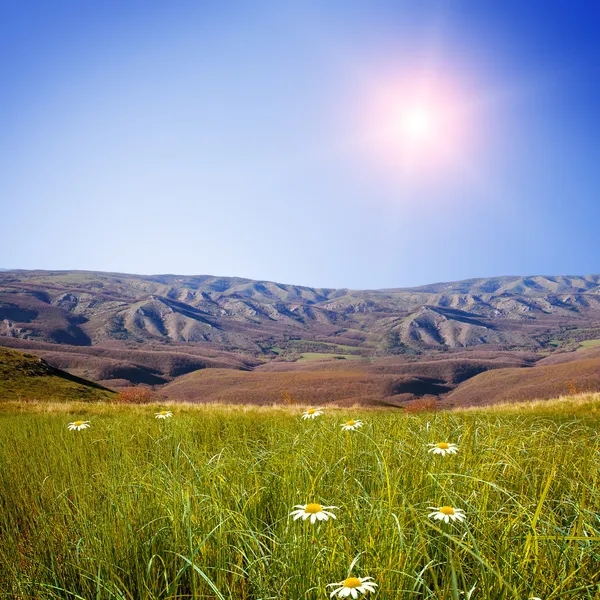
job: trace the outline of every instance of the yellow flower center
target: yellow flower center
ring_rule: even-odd
[[[439,511],[440,512],[445,515],[454,515],[455,513],[455,511],[453,507],[448,506],[444,506],[440,508]]]
[[[311,408],[307,410],[307,414],[314,414],[317,410],[318,409],[312,408]]]
[[[78,427],[84,424],[84,421],[80,420],[74,422],[74,426]]]
[[[322,511],[322,505],[315,503],[311,503],[306,506],[305,511],[306,512],[312,514],[314,514],[318,513]]]
[[[442,443],[438,443],[437,446],[439,449],[448,450],[450,446],[449,445],[449,444],[445,442],[440,442]]]
[[[167,415],[167,412],[169,411],[160,411],[159,414],[163,416]]]
[[[352,426],[356,425],[356,421],[354,420],[350,420],[345,424],[348,426]]]
[[[360,586],[361,582],[359,578],[353,577],[351,577],[346,579],[343,583],[343,587],[350,588],[356,588]]]

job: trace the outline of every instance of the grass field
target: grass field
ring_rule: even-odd
[[[0,404],[0,589],[6,598],[152,599],[313,600],[329,598],[327,585],[353,575],[375,577],[377,599],[485,600],[522,599],[591,600],[599,598],[600,532],[599,455],[600,394],[571,400],[447,413],[403,414],[399,412],[332,409],[313,421],[300,419],[301,409],[170,405],[175,417],[158,421],[153,414],[160,407],[77,404]],[[288,517],[294,506],[312,502],[336,506],[337,519],[312,524]],[[447,524],[429,519],[430,507],[451,506],[465,510],[466,521]],[[458,454],[442,457],[428,453],[428,443],[457,442]],[[339,425],[351,417],[363,419],[364,428],[344,433]],[[90,420],[90,429],[69,432],[66,424],[78,418]]]
[[[358,355],[338,354],[330,353],[324,353],[306,352],[301,354],[299,361],[320,360],[330,358],[336,358],[350,360],[360,360],[363,358]]]
[[[586,348],[595,347],[600,345],[600,339],[594,339],[590,340],[586,340],[580,343],[580,348]]]
[[[353,346],[341,344],[336,344],[329,342],[321,342],[310,340],[290,340],[285,347],[292,350],[296,349],[301,352],[314,350],[325,352],[343,354],[351,354],[360,352],[360,348],[357,346]]]

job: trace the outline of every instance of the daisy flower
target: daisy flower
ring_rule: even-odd
[[[442,442],[435,444],[427,444],[432,448],[428,452],[435,454],[439,454],[443,456],[447,454],[456,454],[458,450],[458,445],[453,443]]]
[[[169,418],[173,416],[173,412],[164,410],[159,412],[155,413],[155,418],[160,419],[165,419]]]
[[[355,420],[351,419],[342,425],[341,426],[344,431],[353,431],[363,426],[363,422],[359,420]]]
[[[73,422],[69,423],[68,428],[70,430],[80,430],[85,429],[90,427],[90,422],[88,421],[78,420]]]
[[[323,506],[317,503],[311,503],[304,505],[295,505],[295,510],[290,513],[290,516],[294,516],[294,521],[295,521],[301,518],[305,521],[310,518],[311,525],[318,521],[326,521],[330,518],[336,519],[336,515],[328,511],[331,509],[336,509],[339,507],[333,506]]]
[[[323,414],[323,410],[320,408],[310,408],[304,412],[302,416],[302,419],[313,419]]]
[[[427,515],[431,518],[438,520],[442,520],[446,523],[451,522],[449,520],[462,522],[466,517],[466,516],[463,510],[458,508],[454,508],[450,506],[444,506],[440,507],[428,507],[429,509],[435,511]]]
[[[365,595],[369,592],[376,592],[375,588],[378,584],[372,581],[373,577],[366,577],[360,578],[354,577],[350,577],[341,582],[329,584],[326,586],[339,586],[330,595],[330,599],[337,595],[338,598],[345,598],[351,596],[354,600]]]

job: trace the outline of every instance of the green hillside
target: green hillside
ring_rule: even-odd
[[[36,356],[26,354],[10,349],[0,347],[0,400],[38,400],[69,401],[78,400],[87,401],[108,400],[114,393],[110,390],[92,382],[74,376],[66,372],[53,368]]]

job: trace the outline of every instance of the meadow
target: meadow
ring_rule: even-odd
[[[590,348],[595,347],[600,345],[600,339],[593,339],[591,340],[586,340],[581,342],[580,344],[580,348]]]
[[[341,360],[361,360],[362,357],[358,355],[345,354],[323,353],[309,352],[305,352],[300,355],[299,361],[307,361],[320,360],[330,358],[335,358]]]
[[[2,403],[0,407],[0,598],[57,598],[141,600],[197,598],[225,600],[314,600],[327,598],[335,588],[326,586],[349,577],[373,577],[378,587],[367,598],[437,600],[561,599],[590,600],[600,598],[600,437],[600,394],[573,399],[463,411],[406,414],[392,410],[331,409],[315,419],[302,420],[302,408],[169,405]],[[290,517],[295,505],[328,505],[337,518],[314,523]],[[463,509],[466,520],[447,523],[429,518],[432,506]],[[457,443],[457,454],[442,456],[428,451],[439,442]],[[67,423],[81,418],[91,422],[88,430],[70,431]],[[340,426],[350,418],[363,420],[363,428],[344,432]],[[155,419],[155,412],[166,407],[174,412],[173,418]]]

